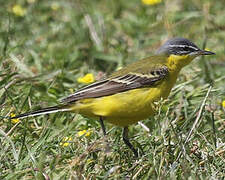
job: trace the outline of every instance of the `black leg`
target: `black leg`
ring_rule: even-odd
[[[129,141],[128,134],[128,127],[124,127],[123,132],[123,140],[126,145],[132,150],[136,158],[137,156],[138,158],[138,152],[137,151]]]
[[[111,152],[111,149],[108,143],[107,137],[106,136],[106,132],[103,120],[103,117],[100,116],[99,122],[100,121],[101,128],[103,132],[105,144],[105,150],[106,154],[107,152]]]
[[[103,117],[100,116],[100,120],[99,118],[100,123],[103,133],[104,136],[106,136],[106,132],[103,120]]]

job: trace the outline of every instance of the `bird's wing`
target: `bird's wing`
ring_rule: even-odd
[[[95,98],[99,97],[112,95],[118,93],[138,88],[150,87],[153,86],[158,82],[168,75],[168,69],[165,65],[159,64],[153,62],[145,65],[144,72],[143,69],[139,67],[140,63],[146,63],[148,59],[144,59],[130,65],[123,69],[118,71],[113,74],[107,79],[105,79],[89,85],[81,89],[65,98],[60,101],[63,103],[72,103],[78,100],[89,98]],[[129,71],[130,67],[132,67],[132,71]],[[145,67],[149,66],[148,68]]]

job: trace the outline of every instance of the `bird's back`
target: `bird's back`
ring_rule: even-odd
[[[118,76],[122,76],[131,73],[136,73],[145,74],[149,72],[153,71],[161,67],[166,64],[166,56],[159,55],[155,55],[134,62],[119,70],[115,72],[110,76],[109,77],[110,79],[114,78]]]

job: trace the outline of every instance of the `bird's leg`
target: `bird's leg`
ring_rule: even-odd
[[[102,131],[103,131],[104,138],[103,138],[105,142],[105,152],[110,152],[111,150],[111,149],[108,142],[106,135],[106,132],[103,120],[103,117],[100,116],[100,119],[99,119]]]
[[[102,131],[103,131],[103,135],[106,136],[106,132],[103,120],[103,118],[104,117],[100,116],[100,119],[99,119]]]
[[[137,156],[138,158],[138,152],[137,151],[130,142],[128,136],[128,127],[124,127],[123,132],[123,140],[126,145],[132,150],[136,158]]]

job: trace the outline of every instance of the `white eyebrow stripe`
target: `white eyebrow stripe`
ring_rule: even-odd
[[[179,47],[183,48],[187,47],[195,50],[200,50],[197,48],[192,46],[186,45],[173,45],[169,44],[169,47]]]

